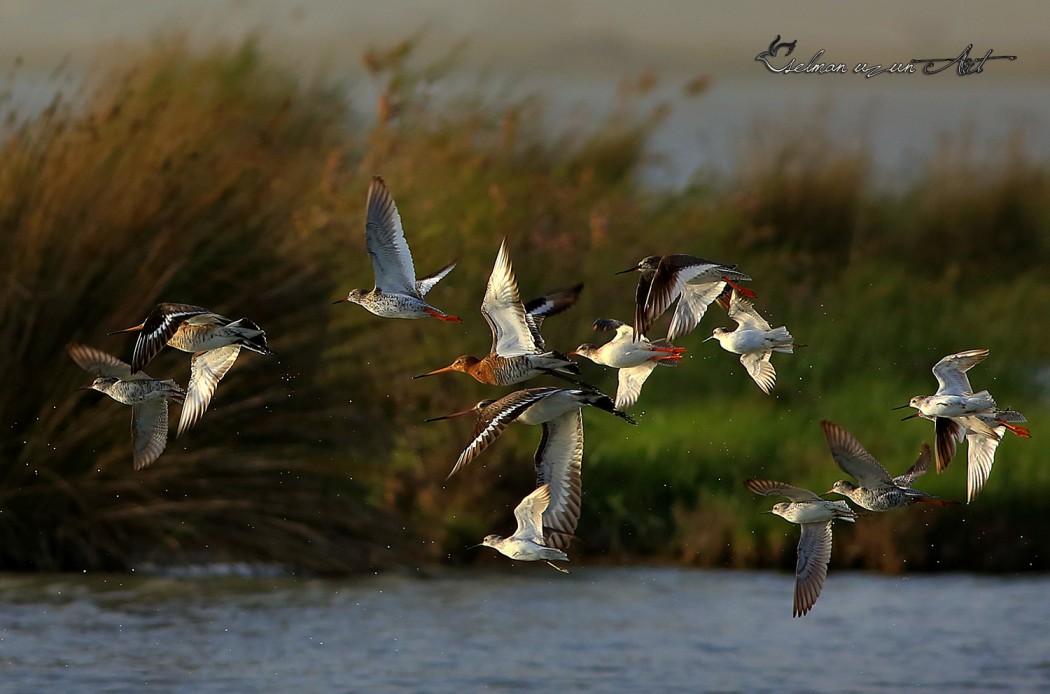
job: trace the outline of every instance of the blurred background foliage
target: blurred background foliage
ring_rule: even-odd
[[[488,533],[512,530],[512,508],[531,487],[536,427],[514,428],[456,479],[444,479],[473,425],[465,419],[424,425],[423,419],[502,394],[456,374],[413,382],[411,376],[488,349],[491,338],[477,309],[499,240],[507,236],[524,299],[583,280],[580,305],[544,325],[549,344],[564,351],[589,340],[594,317],[631,318],[635,276],[612,276],[645,255],[681,252],[738,264],[755,278],[759,309],[809,347],[774,359],[780,379],[773,397],[762,396],[734,356],[703,340],[713,327],[733,325],[717,307],[681,345],[691,350],[678,370],[657,369],[636,408],[638,428],[596,411],[586,413],[584,505],[574,560],[744,567],[794,564],[795,529],[759,513],[770,505],[741,486],[748,476],[772,477],[824,492],[841,475],[828,454],[818,424],[825,417],[843,425],[894,472],[903,471],[934,430],[926,421],[899,422],[890,408],[936,387],[929,368],[944,354],[978,346],[992,349],[971,380],[1032,420],[1033,439],[1003,441],[990,482],[976,504],[875,515],[836,535],[836,563],[879,570],[928,569],[1018,570],[1050,568],[1050,535],[1037,533],[1050,480],[1040,423],[1050,410],[1050,203],[1050,168],[1027,157],[1020,139],[990,153],[950,141],[923,167],[889,186],[874,184],[868,151],[807,120],[805,132],[755,127],[742,142],[733,175],[698,174],[684,191],[642,186],[649,140],[670,104],[641,107],[654,74],[621,85],[619,105],[601,122],[562,127],[546,118],[542,95],[521,99],[445,89],[457,55],[422,67],[413,61],[414,40],[364,53],[372,84],[307,83],[248,44],[203,51],[171,38],[30,117],[8,112],[0,148],[0,461],[0,569],[125,569],[147,562],[254,561],[325,573],[498,559],[466,548]],[[133,338],[105,334],[139,322],[159,300],[200,304],[232,318],[247,316],[265,328],[277,356],[243,355],[221,385],[204,420],[146,470],[132,473],[127,408],[100,395],[72,392],[90,380],[64,353],[67,342],[88,343],[128,359]],[[459,257],[459,266],[429,297],[463,324],[382,320],[334,300],[373,281],[362,234],[365,192],[373,174],[383,175],[395,195],[420,275]],[[966,460],[962,451],[947,472],[917,486],[949,498],[964,498]],[[150,375],[187,380],[188,356],[169,349],[149,366]],[[613,392],[616,372],[584,362],[585,379]]]

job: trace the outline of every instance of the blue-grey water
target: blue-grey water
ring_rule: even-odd
[[[833,571],[814,612],[802,619],[791,619],[792,575],[779,573],[576,567],[567,576],[540,565],[522,565],[502,572],[459,570],[424,578],[396,575],[340,580],[223,576],[2,575],[0,583],[0,692],[312,692],[615,691],[892,692],[904,690],[1050,692],[1050,577],[994,577],[959,575],[892,577]]]

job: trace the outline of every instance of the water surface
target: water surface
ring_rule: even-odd
[[[1050,636],[1047,631],[1049,579],[951,576],[886,577],[834,571],[815,610],[804,619],[791,619],[792,578],[789,574],[697,571],[657,568],[576,568],[567,577],[542,566],[528,565],[502,571],[454,571],[427,578],[392,575],[348,580],[224,577],[150,577],[115,575],[0,576],[0,674],[5,692],[74,691],[314,692],[323,691],[438,692],[477,691],[641,691],[655,688],[697,691],[896,691],[900,690],[1047,691],[1050,687]]]

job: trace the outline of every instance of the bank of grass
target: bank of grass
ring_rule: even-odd
[[[638,182],[654,118],[625,102],[604,122],[562,134],[540,130],[536,101],[494,102],[469,94],[437,106],[424,95],[433,71],[413,69],[411,44],[369,53],[366,63],[382,90],[374,119],[350,91],[302,83],[251,45],[198,53],[172,40],[99,80],[89,95],[9,125],[0,149],[0,370],[7,386],[1,399],[0,566],[7,568],[123,568],[142,561],[257,560],[320,571],[356,571],[401,564],[475,560],[481,536],[513,529],[512,508],[533,483],[532,456],[540,431],[514,427],[456,479],[444,481],[472,423],[421,421],[501,393],[456,375],[414,381],[409,377],[490,347],[478,306],[499,240],[506,236],[525,297],[584,280],[581,305],[543,325],[549,344],[564,351],[595,338],[588,328],[595,317],[630,318],[635,277],[611,274],[652,253],[685,252],[739,264],[754,277],[760,310],[810,346],[775,358],[780,380],[773,398],[760,394],[735,357],[702,340],[714,325],[732,325],[718,307],[681,344],[691,351],[678,369],[657,369],[636,408],[640,426],[587,411],[584,509],[574,556],[590,561],[671,561],[703,566],[790,565],[797,530],[760,512],[771,502],[746,493],[742,480],[763,475],[824,491],[838,476],[817,425],[825,417],[846,426],[894,471],[907,467],[933,425],[898,420],[890,408],[934,387],[930,366],[946,353],[981,346],[993,349],[972,380],[1031,418],[1035,439],[1004,441],[991,481],[977,505],[915,510],[864,520],[836,536],[836,562],[893,571],[912,568],[1046,569],[1049,547],[1029,532],[1050,484],[1038,423],[1047,413],[1045,316],[1050,306],[1047,166],[1010,147],[989,163],[964,149],[947,151],[897,193],[873,188],[867,152],[843,147],[831,136],[754,142],[729,180],[701,176],[683,192],[646,190]],[[104,333],[136,323],[160,300],[202,304],[232,317],[249,316],[266,328],[277,357],[243,356],[223,382],[205,419],[144,472],[131,472],[126,408],[93,395],[70,395],[87,378],[65,357],[64,343],[78,340],[127,356],[131,342]],[[371,174],[383,174],[395,195],[421,274],[459,257],[459,266],[428,298],[465,323],[382,320],[331,300],[372,282],[362,231],[364,194]],[[920,487],[953,499],[965,494],[962,453],[945,475],[925,477]],[[148,369],[155,376],[186,378],[186,355],[164,353]],[[982,186],[968,189],[949,174],[979,164]],[[586,363],[586,379],[614,391],[615,375]]]

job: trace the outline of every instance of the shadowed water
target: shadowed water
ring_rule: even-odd
[[[696,691],[894,691],[902,689],[1045,691],[1050,687],[1050,636],[1048,632],[1050,577],[1000,578],[957,575],[902,578],[834,572],[812,614],[803,619],[791,619],[792,576],[785,574],[693,571],[649,568],[616,569],[576,567],[568,577],[534,564],[499,572],[457,571],[426,579],[392,576],[340,581],[284,578],[5,575],[0,578],[0,674],[5,692],[56,691],[131,692],[144,691],[434,691],[641,691],[656,688]]]

